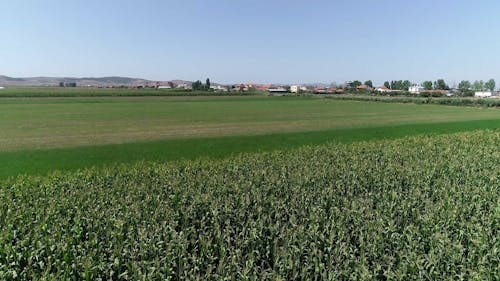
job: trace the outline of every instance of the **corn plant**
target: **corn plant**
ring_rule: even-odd
[[[241,155],[222,160],[203,160],[165,164],[143,163],[133,165],[84,170],[74,173],[55,173],[46,177],[21,177],[0,183],[0,280],[384,280],[500,280],[500,131],[483,131],[452,135],[411,137],[398,140],[304,147],[293,151]]]

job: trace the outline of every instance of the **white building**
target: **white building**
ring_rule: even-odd
[[[171,89],[171,87],[169,86],[158,86],[158,89]]]
[[[268,92],[271,94],[276,93],[280,93],[285,94],[283,93],[288,93],[287,89],[286,89],[282,87],[277,87],[279,88],[272,88],[268,89]]]
[[[211,89],[215,91],[227,92],[228,90],[228,88],[224,86],[218,85],[214,85],[210,86],[210,90]]]
[[[421,86],[416,85],[412,85],[414,86],[409,87],[409,92],[413,94],[419,94],[425,91],[425,88]]]
[[[476,91],[474,96],[480,98],[496,98],[500,97],[500,93],[499,92],[483,91],[478,91],[477,93]]]
[[[290,88],[290,92],[293,93],[299,93],[300,90],[300,86],[296,85],[292,85]]]
[[[388,88],[384,86],[383,86],[376,88],[376,91],[382,93],[390,92],[391,90]]]
[[[290,92],[293,93],[299,93],[301,91],[305,91],[303,92],[307,91],[307,87],[298,85],[293,85],[291,86],[290,87]]]
[[[0,90],[3,89],[5,89],[5,87],[0,86]]]
[[[178,84],[176,88],[181,89],[189,89],[190,87],[189,85],[184,83],[185,84]]]

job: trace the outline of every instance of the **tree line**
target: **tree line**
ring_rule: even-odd
[[[470,93],[476,91],[486,91],[486,90],[490,91],[494,91],[496,87],[496,83],[494,79],[490,79],[489,81],[485,82],[482,80],[476,81],[472,83],[466,80],[461,81],[458,86],[458,89],[462,92]]]
[[[477,91],[494,91],[496,88],[496,82],[493,78],[485,82],[483,80],[479,80],[472,82],[465,80],[461,81],[458,85],[458,92],[462,95],[467,96],[471,96]],[[384,85],[387,89],[394,90],[408,91],[411,86],[415,84],[408,80],[394,80],[392,81],[385,81]],[[435,81],[424,81],[421,86],[423,87],[425,91],[440,90],[450,90],[449,86],[444,79],[438,79]],[[370,80],[368,80],[363,83],[359,80],[355,80],[347,84],[347,88],[355,89],[361,85],[365,85],[373,89],[373,82]]]
[[[198,80],[192,83],[192,90],[197,91],[209,91],[211,86],[210,79],[208,78],[207,77],[206,82],[204,85],[200,80]]]

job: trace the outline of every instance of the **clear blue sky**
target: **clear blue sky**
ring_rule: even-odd
[[[224,0],[25,0],[1,0],[0,5],[0,74],[17,77],[38,76],[130,76],[160,80],[179,79],[194,80],[209,77],[216,82],[272,82],[281,83],[338,82],[373,79],[378,85],[385,80],[407,79],[418,82],[428,79],[444,78],[451,84],[462,79],[500,79],[500,0],[421,0],[417,1],[395,0]]]

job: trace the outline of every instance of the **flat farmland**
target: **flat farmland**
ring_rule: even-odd
[[[71,98],[9,99],[0,101],[0,146],[2,151],[110,144],[154,140],[182,138],[247,135],[353,128],[390,126],[406,124],[433,123],[473,120],[500,119],[500,111],[493,109],[466,108],[462,107],[425,106],[409,104],[384,104],[378,103],[307,98],[261,97],[178,97],[174,98],[154,97],[124,98]]]
[[[220,280],[224,279],[271,280],[498,280],[498,232],[500,111],[496,109],[336,100],[314,98],[262,97],[106,97],[0,99],[2,148],[0,152],[0,270],[0,280]]]
[[[485,129],[500,128],[500,113],[498,109],[390,103],[379,103],[367,101],[351,101],[302,97],[269,97],[263,96],[237,97],[82,97],[6,98],[0,99],[0,160],[2,164],[0,179],[21,174],[45,174],[54,170],[73,170],[88,167],[145,161],[166,162],[181,159],[194,159],[202,157],[219,158],[238,153],[289,149],[310,144],[320,144],[333,141],[349,142],[376,139],[396,138],[419,134],[449,133]]]

